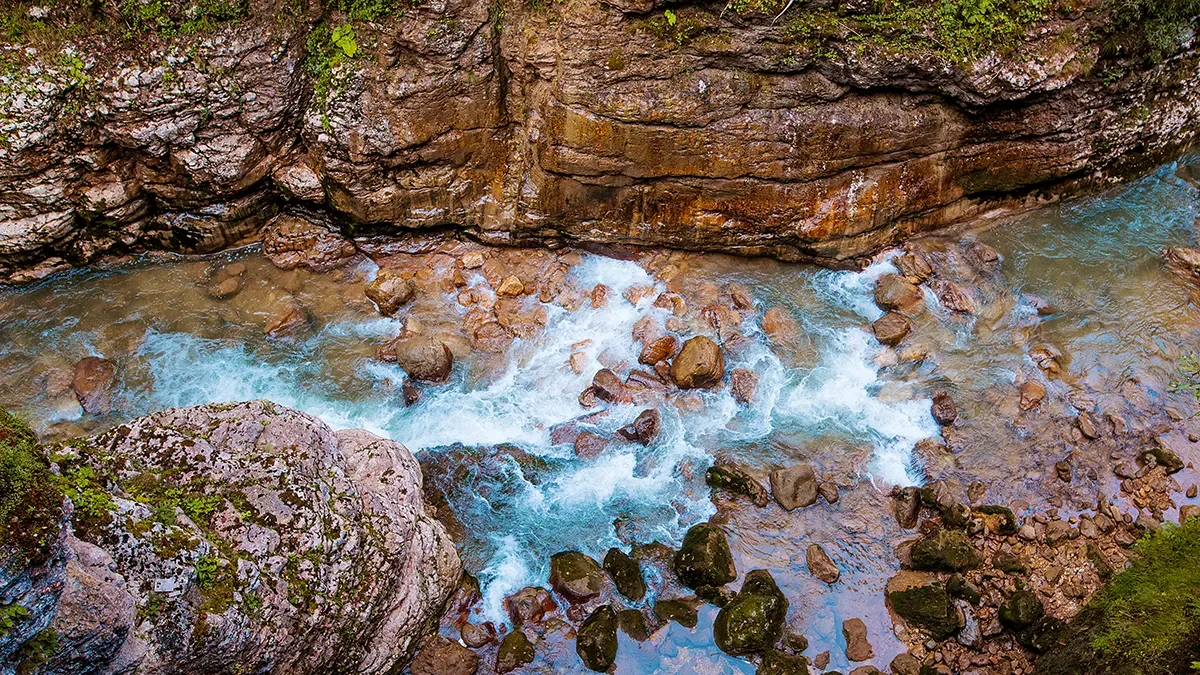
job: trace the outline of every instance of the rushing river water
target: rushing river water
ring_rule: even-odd
[[[987,483],[991,500],[1034,500],[1054,463],[1060,428],[1010,425],[1013,385],[1042,376],[1029,353],[1043,344],[1061,354],[1064,376],[1049,383],[1050,398],[1091,397],[1102,410],[1134,378],[1149,395],[1169,404],[1176,360],[1196,345],[1200,308],[1187,284],[1163,268],[1160,251],[1167,245],[1196,245],[1197,187],[1176,177],[1174,165],[1109,194],[1047,209],[965,238],[990,244],[1003,255],[1002,281],[979,284],[981,311],[967,318],[944,310],[932,295],[909,340],[926,358],[914,360],[876,343],[868,324],[882,314],[871,299],[874,280],[894,268],[887,254],[859,273],[724,256],[677,255],[675,276],[633,261],[579,253],[568,274],[578,288],[609,287],[611,302],[572,310],[526,297],[526,309],[543,308],[545,327],[498,355],[475,352],[455,334],[468,310],[434,286],[396,319],[380,318],[361,293],[377,266],[369,261],[326,274],[278,270],[252,249],[206,259],[158,256],[102,272],[78,272],[30,287],[0,291],[0,403],[22,412],[48,435],[66,436],[165,407],[264,398],[314,414],[335,427],[361,427],[397,440],[455,478],[445,496],[460,524],[465,564],[484,584],[483,616],[500,619],[502,598],[524,585],[545,583],[549,554],[574,547],[600,558],[609,546],[656,540],[675,545],[688,526],[715,516],[729,524],[740,573],[759,566],[773,571],[817,651],[833,649],[832,667],[846,667],[839,628],[843,618],[865,617],[883,663],[897,650],[879,589],[898,564],[891,547],[904,535],[887,513],[890,486],[919,484],[924,474],[913,445],[940,432],[929,411],[934,389],[951,390],[963,416],[960,445],[978,450],[957,455],[952,473]],[[752,403],[739,406],[727,387],[663,407],[663,432],[651,446],[619,445],[588,461],[551,439],[556,427],[587,414],[577,399],[600,366],[636,363],[639,348],[630,335],[646,315],[665,323],[672,312],[652,305],[660,291],[674,290],[699,307],[736,282],[751,290],[757,309],[739,330],[747,338],[727,354],[727,368],[748,368],[759,375]],[[711,497],[702,475],[716,456],[737,460],[759,472],[800,461],[811,462],[844,492],[838,504],[787,514],[775,508],[756,510]],[[406,321],[446,334],[458,360],[450,383],[424,389],[420,402],[406,408],[400,389],[404,372],[373,357],[377,346],[398,333]],[[623,639],[619,670],[689,672],[702,660],[715,672],[753,672],[751,664],[722,655],[711,643],[709,609],[696,632],[673,625],[663,638],[639,645]],[[119,365],[114,411],[108,418],[87,418],[69,391],[71,366],[85,356],[103,356]],[[836,592],[801,573],[808,541],[820,541],[845,570]],[[209,297],[209,270],[236,260],[246,265],[246,288],[228,301]],[[289,338],[268,337],[263,327],[289,299],[299,299],[311,319],[308,326]],[[629,423],[644,407],[629,404],[587,423],[606,435]],[[765,308],[777,308],[796,325],[792,335],[767,335],[761,322]],[[538,657],[557,670],[582,669],[570,649]],[[451,256],[423,257],[434,278]],[[1039,317],[1036,295],[1055,309]],[[586,365],[577,371],[568,365],[578,352]],[[487,285],[476,272],[468,285]]]

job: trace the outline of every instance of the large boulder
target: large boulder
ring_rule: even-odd
[[[788,511],[812,505],[816,502],[819,492],[819,482],[812,466],[803,464],[773,471],[770,475],[769,480],[772,494],[781,507]]]
[[[713,387],[720,383],[724,376],[725,362],[721,348],[708,337],[698,336],[687,340],[671,364],[670,372],[672,379],[678,387],[685,389]]]
[[[550,556],[550,586],[573,603],[581,603],[599,595],[603,586],[604,573],[598,563],[589,556],[577,551],[565,551]]]
[[[899,274],[888,274],[879,278],[875,285],[874,296],[876,304],[883,310],[910,314],[914,312],[920,307],[924,297],[920,288]]]
[[[111,412],[113,387],[116,379],[116,367],[113,362],[99,357],[90,356],[82,359],[75,364],[72,384],[72,388],[81,406],[87,414],[102,415]]]
[[[316,673],[333,672],[388,673],[402,668],[438,617],[461,577],[461,562],[442,526],[425,511],[418,462],[402,445],[359,430],[336,431],[307,415],[262,401],[168,410],[124,424],[96,437],[55,450],[61,474],[70,477],[78,540],[63,533],[47,559],[62,569],[51,606],[37,609],[57,638],[53,643],[23,631],[24,649],[41,648],[45,672],[70,674],[110,671],[156,674],[195,672],[197,665],[252,663],[263,672]]]
[[[911,566],[913,570],[930,571],[950,571],[959,572],[977,568],[980,563],[980,555],[966,535],[956,530],[942,529],[922,537],[913,545],[911,553]]]
[[[932,580],[926,575],[909,572],[903,572],[889,580],[887,587],[887,599],[893,610],[910,625],[927,629],[935,640],[943,640],[957,633],[962,624],[953,600],[943,585]]]
[[[609,575],[618,591],[627,598],[636,602],[642,600],[645,596],[647,588],[638,562],[618,548],[610,548],[606,553],[603,562],[603,567]]]
[[[726,463],[714,465],[707,470],[705,476],[705,483],[711,487],[724,490],[734,494],[743,496],[750,500],[755,506],[764,507],[768,504],[768,494],[766,489],[746,470],[740,466]]]
[[[1034,591],[1024,589],[1013,591],[1001,605],[998,612],[998,618],[1003,625],[1014,630],[1018,630],[1026,628],[1042,617],[1045,612],[1042,602]]]
[[[576,651],[586,667],[593,671],[604,672],[611,668],[616,658],[618,647],[617,631],[618,623],[616,613],[610,605],[603,605],[592,613],[580,626],[577,632]]]
[[[693,589],[703,586],[720,586],[731,582],[736,579],[736,570],[725,532],[716,526],[708,524],[699,524],[689,529],[680,548],[673,561],[676,575],[681,583]]]
[[[388,269],[381,269],[373,280],[365,287],[365,294],[376,306],[382,316],[392,316],[404,305],[410,302],[415,294],[414,284],[409,280],[402,277],[397,271]]]
[[[346,264],[358,253],[355,245],[341,234],[326,216],[307,213],[301,214],[282,213],[275,217],[267,227],[262,244],[263,253],[278,267],[287,270],[301,268],[316,272],[324,272]]]
[[[736,597],[719,611],[713,626],[713,636],[717,646],[727,653],[737,655],[763,652],[773,647],[782,635],[789,603],[770,574],[764,570],[753,570],[747,574],[741,589]]]
[[[411,379],[434,384],[448,380],[453,367],[454,357],[448,346],[436,339],[419,335],[412,335],[397,339],[390,346],[395,356],[396,362]]]

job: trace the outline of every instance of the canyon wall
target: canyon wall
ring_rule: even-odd
[[[1104,10],[1096,1],[1047,12],[1008,47],[966,57],[866,36],[853,23],[825,25],[818,41],[804,18],[818,10],[801,2],[784,14],[718,3],[669,3],[656,0],[568,0],[532,5],[525,1],[432,0],[367,23],[324,7],[255,0],[244,17],[186,36],[91,34],[44,46],[8,43],[0,85],[0,280],[29,281],[68,267],[150,248],[203,253],[260,238],[278,213],[330,214],[327,224],[355,237],[449,227],[492,243],[539,244],[575,241],[664,245],[843,265],[908,235],[1102,186],[1161,161],[1191,143],[1200,127],[1200,52],[1191,43],[1157,61],[1107,55],[1101,47]],[[350,36],[331,48],[329,26],[350,26]]]

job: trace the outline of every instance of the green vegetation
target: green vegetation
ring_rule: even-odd
[[[964,61],[993,51],[1013,48],[1028,27],[1045,16],[1050,8],[1051,0],[945,0],[930,3],[917,0],[899,0],[885,3],[873,13],[843,17],[831,9],[801,9],[785,26],[790,38],[821,56],[832,55],[835,41],[857,49],[869,45],[886,47],[901,51],[928,51],[956,61]]]
[[[28,675],[35,672],[50,660],[58,646],[58,634],[53,628],[47,628],[36,635],[22,646],[18,654],[20,661],[16,669],[16,675]]]
[[[361,21],[376,21],[400,10],[402,6],[395,0],[330,0],[329,4],[331,8],[346,12],[352,20]]]
[[[1169,525],[1159,532],[1144,538],[1136,545],[1131,566],[1113,579],[1069,626],[1061,647],[1054,648],[1040,659],[1038,672],[1047,675],[1088,672],[1128,675],[1174,675],[1187,672],[1200,657],[1200,518],[1193,518],[1178,528]]]
[[[64,469],[62,477],[57,479],[58,486],[72,501],[75,507],[74,522],[77,529],[83,534],[94,534],[109,523],[115,506],[111,496],[91,466],[79,465]]]
[[[31,618],[29,611],[24,607],[15,603],[6,605],[0,606],[0,639],[5,636],[20,622],[25,621]]]
[[[1177,393],[1189,393],[1195,397],[1200,398],[1200,361],[1195,354],[1186,354],[1180,358],[1176,365],[1177,377],[1171,382],[1170,391]]]
[[[191,35],[210,30],[220,23],[240,19],[246,16],[248,5],[247,0],[119,0],[118,11],[126,26],[128,36],[153,32],[165,37],[180,35]]]
[[[58,535],[62,501],[62,494],[55,484],[43,451],[34,434],[26,424],[4,409],[0,407],[0,546],[12,547],[33,561],[38,561],[49,552],[49,546]]]
[[[1177,51],[1186,41],[1200,19],[1200,0],[1109,0],[1108,5],[1111,11],[1111,19],[1106,46],[1110,51],[1124,51],[1151,61],[1157,61]]]
[[[680,46],[686,45],[707,34],[715,32],[717,23],[716,17],[703,10],[682,9],[678,12],[666,8],[661,16],[654,17],[641,22],[640,28],[652,34],[663,43],[673,43]]]
[[[343,85],[337,81],[337,69],[343,64],[356,57],[360,51],[353,27],[347,23],[331,29],[327,24],[319,24],[307,37],[307,53],[305,68],[313,79],[314,98],[322,108],[326,106],[331,95],[339,93]]]

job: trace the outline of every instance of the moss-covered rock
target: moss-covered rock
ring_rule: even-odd
[[[610,548],[605,555],[603,563],[604,570],[608,573],[618,591],[627,598],[635,602],[643,599],[646,592],[646,585],[639,564],[618,548]]]
[[[809,675],[808,660],[804,656],[786,654],[787,653],[772,649],[764,653],[761,663],[756,671],[756,675]]]
[[[1018,524],[1015,515],[1010,508],[1000,505],[982,505],[972,509],[973,513],[981,517],[988,530],[995,533],[1007,535],[1014,534],[1018,531]]]
[[[1016,555],[1009,551],[999,550],[993,555],[992,562],[993,567],[1008,574],[1017,575],[1026,573],[1027,570],[1025,565]]]
[[[1016,640],[1022,645],[1034,652],[1039,654],[1044,653],[1058,644],[1065,625],[1061,620],[1047,616],[1042,616],[1027,627],[1015,634]]]
[[[618,623],[616,613],[610,605],[604,605],[595,610],[580,626],[577,633],[576,650],[585,666],[591,670],[599,672],[607,671],[614,663],[618,649],[617,631]]]
[[[1022,589],[1013,592],[1001,605],[998,612],[998,618],[1003,625],[1014,630],[1021,630],[1031,625],[1044,615],[1044,607],[1039,597],[1034,592]]]
[[[10,547],[31,562],[37,563],[49,554],[50,545],[58,536],[62,517],[63,495],[50,472],[45,454],[32,430],[22,420],[0,407],[0,547]]]
[[[581,603],[598,596],[602,590],[604,573],[599,564],[589,556],[577,551],[565,551],[550,556],[550,586],[573,603]]]
[[[929,571],[950,571],[959,572],[977,568],[980,563],[980,556],[969,539],[959,531],[942,529],[923,537],[914,544],[911,554],[911,566],[914,570]]]
[[[729,588],[724,586],[701,586],[695,589],[697,597],[702,600],[718,607],[724,607],[736,597],[736,592]]]
[[[522,630],[515,629],[502,640],[497,653],[496,668],[497,673],[507,673],[532,662],[535,655],[534,646]]]
[[[617,619],[619,628],[630,638],[637,641],[643,641],[649,638],[649,632],[645,618],[641,611],[636,609],[626,609],[617,612]]]
[[[959,614],[946,588],[941,583],[930,583],[888,592],[888,599],[894,611],[910,625],[927,629],[935,640],[943,640],[957,633],[962,626]]]
[[[717,526],[706,524],[700,524],[692,527],[686,534],[682,545],[673,562],[676,575],[681,583],[690,588],[696,588],[702,586],[720,586],[736,580],[736,569],[725,533]]]
[[[773,647],[782,635],[788,607],[788,602],[770,574],[764,570],[752,570],[746,577],[741,590],[733,601],[720,610],[714,622],[714,639],[719,648],[732,655],[739,655],[762,652]]]
[[[655,603],[653,610],[655,615],[662,621],[673,621],[687,628],[695,628],[698,623],[698,612],[694,606],[683,600],[675,599],[671,600],[661,600]]]
[[[755,506],[764,507],[769,503],[769,496],[766,488],[743,468],[730,464],[718,464],[706,470],[705,481],[710,487],[725,490],[731,493],[747,497]]]
[[[972,604],[978,605],[982,598],[982,594],[979,588],[960,574],[954,574],[947,580],[946,587],[947,591],[953,596],[966,600]]]

